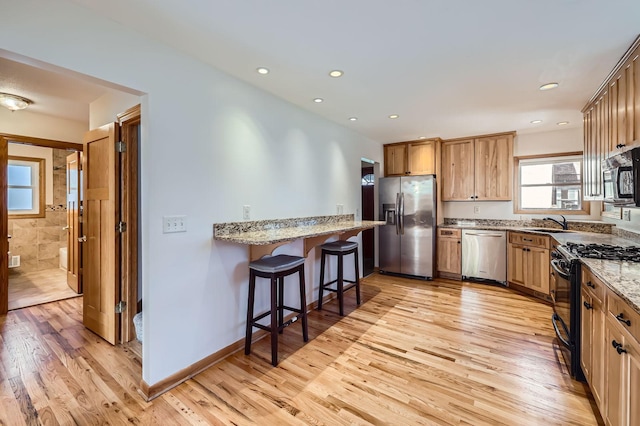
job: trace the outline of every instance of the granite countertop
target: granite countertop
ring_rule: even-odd
[[[265,245],[325,235],[338,234],[350,231],[363,230],[385,224],[385,221],[368,221],[354,220],[352,215],[342,215],[340,216],[332,216],[264,221],[227,223],[214,225],[214,239],[250,245]]]

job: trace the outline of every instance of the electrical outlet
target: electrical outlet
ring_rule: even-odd
[[[343,208],[344,208],[343,204],[336,204],[336,213],[340,215],[343,214]]]
[[[186,232],[186,215],[178,215],[176,216],[163,216],[163,233],[169,233]]]
[[[626,221],[630,221],[631,219],[631,210],[629,209],[623,209],[623,220]]]
[[[243,208],[243,220],[250,220],[250,205],[244,205]]]
[[[474,214],[479,214],[480,210],[479,206],[474,206],[474,209],[473,210]]]

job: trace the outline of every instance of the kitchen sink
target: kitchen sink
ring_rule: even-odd
[[[528,230],[537,232],[554,233],[562,233],[569,232],[571,231],[566,230],[551,228],[539,228],[535,229],[528,229]]]

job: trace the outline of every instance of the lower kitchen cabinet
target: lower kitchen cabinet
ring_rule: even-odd
[[[550,253],[549,249],[550,237],[525,233],[509,232],[509,242],[507,252],[507,277],[509,282],[514,284],[519,285],[548,296],[549,294],[549,277]]]
[[[437,241],[437,268],[439,276],[446,278],[461,279],[461,229],[438,228]]]
[[[601,281],[592,275],[585,267],[582,274],[581,303],[581,343],[580,352],[581,366],[597,405],[602,412],[604,407],[603,402],[605,364],[604,366],[605,340],[605,315],[603,297],[606,287]]]
[[[638,401],[640,394],[640,315],[631,309],[628,304],[610,290],[607,291],[605,333],[606,339],[604,343],[606,348],[605,357],[606,374],[605,381],[606,385],[603,417],[607,425],[616,425],[634,426],[640,424],[640,405]]]

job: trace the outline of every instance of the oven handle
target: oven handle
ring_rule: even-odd
[[[554,259],[551,261],[551,265],[554,271],[555,272],[563,279],[570,281],[570,276],[561,269],[559,265],[560,261],[559,259]]]
[[[570,343],[565,340],[561,335],[557,324],[557,320],[559,320],[560,321],[562,326],[568,336],[569,333],[564,322],[558,315],[554,313],[552,316],[552,323],[557,337],[567,348],[571,347]]]

